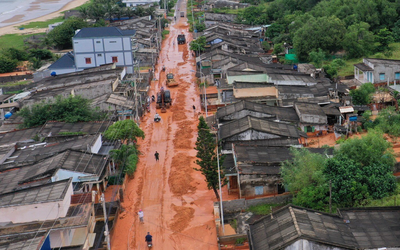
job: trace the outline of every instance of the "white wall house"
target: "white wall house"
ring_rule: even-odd
[[[46,184],[28,189],[24,189],[9,193],[0,195],[0,222],[24,223],[34,221],[54,220],[55,219],[66,216],[68,210],[70,206],[71,196],[73,194],[72,179],[67,179],[60,181]]]
[[[121,30],[116,27],[98,27],[94,28],[85,28],[78,30],[73,38],[73,44],[75,64],[77,70],[96,67],[104,64],[115,63],[117,66],[126,67],[127,73],[132,74],[134,65],[134,53],[137,49],[137,43],[135,38],[135,30]]]
[[[154,3],[159,3],[159,1],[155,0],[122,0],[122,2],[126,4],[127,7],[134,7],[138,5],[144,5]]]

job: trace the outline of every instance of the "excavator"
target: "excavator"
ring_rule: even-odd
[[[156,107],[157,109],[161,109],[161,113],[165,113],[167,108],[168,108],[172,105],[172,101],[171,97],[170,92],[169,90],[164,90],[163,86],[160,91],[157,94],[157,98]]]

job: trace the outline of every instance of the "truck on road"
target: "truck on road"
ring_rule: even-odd
[[[184,17],[184,12],[180,12],[180,17]]]
[[[178,35],[177,39],[178,45],[181,44],[185,44],[186,42],[185,35],[183,34],[179,34],[181,35]]]

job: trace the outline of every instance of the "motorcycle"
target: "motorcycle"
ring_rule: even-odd
[[[164,71],[164,73],[166,69],[164,65],[162,68],[162,71]]]
[[[152,242],[147,242],[147,245],[149,249],[152,248]]]
[[[160,115],[156,113],[154,119],[155,122],[160,122],[161,120],[161,119]]]
[[[147,106],[147,112],[150,113],[150,106]]]
[[[156,96],[152,95],[152,102],[155,102],[155,97]]]

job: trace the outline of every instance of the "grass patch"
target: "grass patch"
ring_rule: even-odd
[[[212,11],[213,13],[228,14],[232,14],[236,15],[242,12],[243,10],[244,9],[239,9],[223,8],[213,8]]]
[[[382,53],[376,53],[373,55],[367,57],[369,58],[390,59],[398,60],[400,57],[400,43],[393,43],[388,46],[391,48],[391,55],[387,56],[386,56]],[[345,61],[346,65],[339,70],[338,71],[338,76],[342,76],[353,75],[354,73],[354,64],[361,63],[362,63],[363,58],[359,58],[357,59],[353,59],[347,60]]]
[[[82,135],[86,135],[87,133],[82,131],[76,132],[71,132],[65,131],[67,132],[59,132],[58,134],[62,136],[69,136]]]
[[[234,230],[236,231],[237,229],[237,220],[235,219],[229,222],[229,223]]]
[[[149,66],[148,66],[146,67],[140,67],[139,70],[148,70],[153,68]]]
[[[15,86],[28,84],[32,82],[31,80],[21,80],[23,81],[13,82],[9,82],[1,84],[0,87],[10,87]]]
[[[400,203],[400,183],[397,183],[397,187],[394,194],[390,196],[385,197],[381,199],[373,200],[369,201],[367,205],[364,207],[379,207],[394,206],[398,206]]]
[[[24,29],[31,28],[46,28],[49,26],[47,25],[53,24],[55,23],[64,21],[64,17],[63,16],[59,16],[59,17],[54,18],[46,21],[32,22],[25,25],[18,26],[18,28],[26,28]]]
[[[6,92],[3,94],[18,94],[24,92],[23,90],[16,90],[18,91],[12,91]]]
[[[163,40],[166,38],[166,34],[167,35],[171,32],[168,30],[163,30],[162,33],[162,38]]]
[[[21,34],[7,34],[0,37],[0,48],[4,49],[11,48],[17,48],[19,49],[24,48],[24,40],[27,38],[32,36],[34,34],[19,35]],[[37,33],[40,34],[45,34],[43,33]]]
[[[284,204],[259,204],[261,205],[252,206],[247,209],[248,212],[252,212],[253,214],[260,215],[266,215],[271,213],[273,207],[280,207],[286,205]]]

